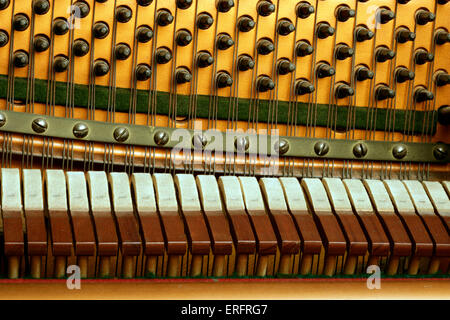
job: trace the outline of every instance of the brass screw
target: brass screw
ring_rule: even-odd
[[[73,132],[74,136],[78,138],[82,138],[86,137],[89,131],[89,129],[87,125],[83,123],[77,123],[73,128]]]
[[[193,136],[193,138],[192,142],[195,148],[201,147],[202,149],[207,145],[208,141],[207,137],[205,135],[201,134],[197,134]]]
[[[317,155],[322,156],[326,155],[329,151],[329,146],[326,142],[322,141],[320,141],[316,143],[314,147],[314,150]]]
[[[114,139],[119,142],[123,142],[127,140],[129,137],[129,132],[127,128],[123,127],[119,127],[115,129],[114,134]]]
[[[240,136],[235,139],[235,147],[238,152],[242,152],[247,150],[249,147],[249,142],[248,138],[243,136]]]
[[[167,144],[169,140],[169,134],[164,131],[157,131],[154,135],[154,142],[158,145],[162,146]]]
[[[446,158],[448,156],[448,152],[447,148],[443,145],[438,145],[434,148],[433,153],[434,157],[438,160],[442,160]]]
[[[393,156],[397,159],[401,159],[405,157],[407,153],[407,148],[406,146],[402,144],[397,144],[399,145],[394,146],[393,151],[392,150]]]
[[[284,139],[280,139],[275,145],[275,150],[281,155],[286,153],[289,149],[289,142]]]
[[[364,157],[367,153],[368,150],[366,145],[363,143],[357,143],[353,148],[353,154],[358,158]]]
[[[0,127],[2,127],[6,122],[6,116],[2,113],[0,113]]]
[[[48,125],[45,119],[39,118],[35,119],[34,119],[32,123],[32,129],[37,133],[42,133],[46,131],[48,127]]]

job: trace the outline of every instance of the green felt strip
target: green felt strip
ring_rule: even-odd
[[[403,110],[395,110],[395,118],[394,131],[403,133],[406,123],[411,122],[410,127],[413,133],[418,134],[422,133],[423,123],[430,122],[427,132],[434,134],[436,127],[437,117],[431,114],[436,111],[416,111],[413,115]],[[119,112],[129,112],[131,90],[127,88],[116,88],[116,105],[115,110]],[[88,107],[89,87],[85,85],[75,85],[74,106],[79,107]],[[108,87],[96,85],[95,109],[107,110],[109,91]],[[35,102],[43,103],[47,102],[47,80],[35,79]],[[368,107],[356,107],[354,116],[356,129],[367,129]],[[169,111],[169,92],[157,92],[157,101],[156,114],[167,115]],[[15,78],[14,99],[25,101],[27,94],[27,78]],[[210,96],[198,95],[197,118],[208,118]],[[136,107],[137,113],[147,113],[149,92],[145,90],[138,90]],[[376,114],[375,129],[384,132],[386,120],[391,114],[389,109],[378,108]],[[189,104],[189,96],[183,95],[177,95],[177,116],[183,117],[188,116]],[[67,84],[63,82],[56,82],[55,105],[66,105],[66,96]],[[227,121],[230,99],[225,97],[219,97],[217,119]],[[318,104],[316,125],[323,127],[327,125],[329,105]],[[348,113],[348,107],[340,105],[337,109],[337,117],[336,128],[341,129],[346,128]],[[258,122],[267,122],[271,110],[269,101],[261,100],[259,104]],[[239,99],[237,119],[241,121],[247,121],[250,99]],[[308,107],[306,103],[297,103],[297,125],[307,125]],[[278,101],[278,123],[283,124],[288,123],[288,102]],[[7,98],[7,76],[0,74],[0,98]]]

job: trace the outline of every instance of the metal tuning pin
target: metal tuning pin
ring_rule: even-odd
[[[262,39],[257,42],[257,50],[258,54],[265,55],[269,54],[274,51],[275,48],[273,42],[267,39]]]
[[[439,70],[435,75],[434,80],[437,86],[442,86],[450,84],[450,74],[449,74],[442,70]]]
[[[278,22],[277,30],[279,35],[285,36],[291,33],[295,30],[295,26],[288,20],[287,19],[283,19]]]
[[[364,27],[360,27],[357,27],[355,32],[356,38],[357,41],[360,42],[366,41],[372,39],[374,36],[374,32]]]
[[[66,56],[60,55],[58,56],[56,56],[54,60],[53,67],[54,71],[59,73],[67,71],[67,70],[69,66],[69,60]]]
[[[271,78],[267,76],[259,76],[256,81],[256,87],[259,93],[260,92],[266,92],[274,89],[275,85]]]
[[[375,54],[377,63],[378,62],[382,62],[381,63],[394,58],[396,54],[395,53],[395,52],[389,49],[384,47],[381,47],[377,49]]]
[[[88,4],[84,1],[78,1],[73,4],[73,5],[78,8],[79,16],[79,18],[84,18],[89,15],[90,9],[90,8]]]
[[[136,68],[135,74],[138,81],[144,81],[149,80],[152,74],[151,67],[146,64],[139,64]]]
[[[191,33],[186,29],[180,29],[176,34],[176,41],[177,45],[181,46],[185,46],[189,45],[192,41],[193,38],[192,37]]]
[[[159,64],[165,64],[169,62],[172,58],[172,54],[171,54],[170,50],[164,47],[161,47],[157,49],[155,54],[156,62]]]
[[[352,9],[347,6],[343,5],[342,5],[338,7],[336,11],[336,16],[339,22],[344,22],[351,18],[355,17],[356,12]]]
[[[25,14],[19,13],[20,14],[16,14],[13,19],[13,27],[15,31],[23,31],[27,29],[30,23],[28,18]]]
[[[143,6],[148,6],[154,1],[152,0],[137,0],[138,5]]]
[[[33,9],[34,13],[38,15],[42,15],[46,14],[49,10],[50,8],[50,4],[48,0],[35,0],[33,4]]]
[[[413,80],[415,76],[415,73],[411,71],[404,67],[399,67],[395,72],[395,79],[397,83],[403,83],[410,80]]]
[[[0,10],[2,10],[6,9],[9,5],[10,4],[10,0],[0,0]]]
[[[95,38],[99,39],[103,39],[108,36],[109,32],[109,27],[107,23],[103,22],[96,22],[93,27],[93,33]]]
[[[29,58],[28,53],[22,50],[18,50],[20,51],[16,51],[13,56],[13,62],[14,66],[18,68],[22,68],[28,65],[29,61]]]
[[[246,55],[240,55],[238,59],[238,69],[241,71],[246,71],[254,68],[255,64],[253,60],[250,56]]]
[[[298,18],[305,19],[315,12],[315,10],[313,6],[310,3],[306,2],[302,2],[298,4],[296,8],[296,13]]]
[[[383,100],[390,99],[395,97],[395,91],[390,88],[387,86],[383,85],[379,85],[376,89],[375,91],[375,95],[376,99],[380,101]]]
[[[317,35],[320,39],[324,39],[333,35],[334,35],[335,31],[335,29],[328,24],[326,23],[319,23],[317,26]]]
[[[408,41],[414,41],[416,37],[416,33],[412,32],[405,28],[401,28],[397,31],[396,35],[396,39],[398,43],[404,43]]]
[[[139,26],[137,32],[137,38],[140,43],[145,43],[151,40],[152,39],[154,34],[152,29],[150,27],[146,26]]]
[[[187,68],[181,67],[179,69],[178,67],[175,73],[175,79],[177,83],[178,84],[182,84],[190,82],[192,78],[192,74],[191,73]]]
[[[443,5],[448,3],[450,1],[448,0],[437,0],[437,3]]]
[[[110,68],[109,67],[109,63],[102,59],[100,59],[95,61],[93,71],[94,69],[94,74],[99,77],[108,74]]]
[[[325,63],[319,63],[316,68],[316,73],[319,78],[331,77],[332,76],[335,74],[335,69]]]
[[[301,79],[297,81],[295,85],[295,91],[297,95],[303,95],[312,93],[315,89],[313,85],[308,81],[303,79]]]
[[[285,75],[294,71],[295,69],[295,64],[291,63],[288,59],[281,59],[277,62],[277,66],[278,74],[283,75]]]
[[[197,56],[197,66],[201,68],[207,67],[213,64],[214,60],[210,53],[203,51],[204,52],[199,52]]]
[[[217,7],[218,11],[224,13],[229,11],[235,5],[233,0],[221,0],[217,1]]]
[[[350,47],[344,44],[340,44],[342,45],[337,45],[335,50],[336,54],[336,58],[340,60],[344,60],[348,58],[353,56],[354,52],[354,50]]]
[[[200,13],[197,18],[197,25],[199,29],[205,30],[211,27],[214,21],[212,17],[207,13]]]
[[[86,41],[82,39],[78,39],[74,41],[73,50],[73,52],[75,56],[80,57],[85,56],[89,51],[89,43]]]
[[[109,0],[95,0],[95,2],[102,3],[104,3]]]
[[[415,101],[420,103],[421,102],[429,101],[434,99],[434,97],[433,93],[429,91],[424,88],[417,88],[414,93],[414,97]]]
[[[268,1],[263,1],[260,1],[257,6],[257,11],[259,15],[264,16],[268,16],[274,12],[275,12],[275,5]]]
[[[116,10],[116,14],[115,16],[118,22],[125,23],[131,20],[132,16],[132,11],[129,7],[125,6],[119,6]]]
[[[355,72],[356,79],[359,81],[364,81],[369,79],[373,79],[374,75],[374,72],[364,66],[361,66],[357,68]]]
[[[253,19],[251,17],[247,16],[243,16],[239,18],[237,23],[239,31],[242,32],[246,32],[250,31],[255,27],[255,23]]]
[[[381,24],[385,24],[394,19],[395,18],[395,14],[393,11],[384,8],[379,11],[379,20]]]
[[[2,30],[0,30],[0,47],[2,47],[6,45],[9,41],[9,36],[7,32]]]
[[[337,84],[335,87],[335,95],[337,99],[340,99],[355,95],[354,94],[354,89],[348,85],[346,84],[340,83],[342,84]]]
[[[33,45],[36,52],[43,52],[47,50],[50,46],[50,41],[47,36],[40,34],[38,35],[36,35],[34,39]]]
[[[192,5],[193,1],[194,0],[177,0],[176,3],[177,7],[180,9],[186,9],[190,7]]]
[[[400,4],[406,4],[411,0],[397,0],[397,3]]]
[[[157,15],[156,21],[157,19],[157,24],[160,26],[166,26],[172,23],[174,19],[173,15],[169,11],[165,9],[160,9]]]
[[[438,29],[435,34],[435,40],[436,44],[441,45],[450,42],[450,33],[446,31],[443,29]]]
[[[415,16],[416,22],[416,23],[420,25],[424,25],[435,20],[435,15],[431,12],[427,10],[423,9],[421,9],[417,11]]]
[[[234,45],[234,41],[233,40],[229,35],[225,34],[220,34],[217,39],[217,48],[221,50],[225,50],[233,46]]]
[[[431,53],[430,53],[424,49],[418,49],[415,54],[414,59],[415,59],[415,63],[419,65],[422,65],[428,62],[430,62],[434,60],[434,55]]]
[[[221,71],[219,71],[216,76],[216,84],[218,88],[224,88],[229,87],[232,85],[233,81],[231,77],[228,73]]]
[[[439,107],[438,112],[438,122],[443,125],[450,125],[450,105],[443,105]]]
[[[128,44],[122,43],[120,43],[116,45],[115,50],[115,55],[117,60],[125,60],[129,58],[131,54],[131,49]]]
[[[296,51],[297,56],[302,57],[312,54],[314,50],[313,48],[308,42],[304,41],[299,41],[296,45],[295,51]]]

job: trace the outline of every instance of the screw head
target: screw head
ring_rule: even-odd
[[[281,139],[275,143],[275,149],[278,153],[278,154],[282,155],[286,153],[289,149],[289,145],[288,141],[284,139]]]
[[[35,119],[34,119],[32,123],[32,129],[37,133],[42,133],[46,131],[48,127],[48,125],[45,119],[39,118]]]
[[[237,136],[235,140],[235,147],[238,152],[242,152],[246,151],[249,147],[249,141],[247,137],[241,136]]]
[[[438,160],[444,160],[448,155],[448,149],[443,145],[438,145],[434,148],[433,153],[434,157]]]
[[[198,149],[199,148],[204,149],[208,142],[208,140],[206,136],[202,134],[197,134],[193,136],[192,142],[194,146],[194,148]]]
[[[353,148],[353,154],[358,158],[364,157],[367,153],[367,146],[363,143],[357,143]]]
[[[402,144],[399,144],[395,146],[394,147],[392,151],[393,155],[396,159],[401,159],[405,157],[407,153],[407,148],[406,146]]]
[[[317,155],[322,156],[326,155],[329,151],[329,147],[328,143],[327,143],[323,141],[318,141],[314,146],[314,150]]]
[[[127,128],[121,127],[119,127],[114,130],[114,139],[119,142],[123,142],[127,140],[129,137],[129,132]]]
[[[73,128],[73,132],[74,136],[78,138],[82,138],[86,137],[89,131],[89,129],[87,125],[83,123],[77,123]]]
[[[6,116],[2,113],[0,113],[0,127],[2,127],[6,122]]]
[[[154,135],[154,141],[157,145],[162,146],[167,144],[169,140],[169,136],[167,132],[163,131],[157,131]]]

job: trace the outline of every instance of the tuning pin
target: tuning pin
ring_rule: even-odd
[[[336,58],[340,60],[345,60],[345,59],[353,56],[354,52],[354,50],[348,46],[344,44],[340,45],[339,44],[336,48]]]
[[[448,3],[450,1],[448,0],[437,0],[437,3],[443,5]]]
[[[402,83],[406,81],[413,80],[415,76],[415,73],[411,71],[404,67],[399,67],[395,72],[395,78],[398,83]]]
[[[354,94],[354,89],[349,86],[349,85],[341,83],[342,84],[337,84],[335,88],[335,95],[337,99],[340,99],[355,95]]]
[[[253,19],[251,17],[245,16],[243,16],[238,19],[238,23],[237,21],[239,31],[243,32],[247,32],[251,30],[255,27],[255,23]]]
[[[443,125],[450,125],[450,105],[443,105],[439,107],[438,112],[438,122]]]
[[[192,36],[190,32],[186,29],[182,29],[178,31],[176,35],[176,41],[177,45],[182,46],[186,46],[190,44],[192,40]]]
[[[145,43],[149,41],[153,38],[153,31],[150,27],[146,26],[140,26],[137,31],[137,38],[140,43]]]
[[[213,64],[214,60],[212,56],[207,52],[202,51],[204,52],[199,52],[197,56],[197,66],[202,68],[207,67]]]
[[[275,12],[275,5],[268,1],[263,1],[265,0],[261,1],[260,1],[257,7],[258,14],[262,16],[268,16],[274,12]]]
[[[3,30],[0,30],[0,47],[2,47],[6,45],[9,41],[9,37],[7,32]]]
[[[50,8],[50,4],[48,0],[35,0],[33,4],[33,10],[36,14],[41,15],[42,15],[46,14],[49,10]]]
[[[422,9],[418,10],[415,17],[416,17],[416,20],[417,24],[422,25],[424,25],[435,20],[435,15],[429,11],[427,10]]]
[[[104,3],[108,1],[109,0],[95,0],[95,2],[102,3]]]
[[[148,6],[154,1],[152,0],[137,0],[137,4],[141,6]]]
[[[132,10],[126,6],[119,6],[116,11],[116,18],[118,22],[125,23],[129,21],[132,17]]]
[[[296,12],[298,18],[305,19],[315,12],[314,8],[310,3],[306,2],[302,2],[297,5]]]
[[[223,13],[228,12],[233,6],[234,8],[234,1],[232,0],[219,0],[217,3],[217,7],[218,11]]]
[[[368,79],[373,79],[375,73],[366,67],[362,66],[360,67],[358,67],[355,72],[356,79],[359,81],[364,81]]]
[[[315,89],[313,85],[309,82],[301,79],[302,80],[298,80],[295,85],[295,91],[297,95],[303,95],[312,93]]]
[[[13,19],[13,27],[15,31],[23,31],[27,29],[29,25],[29,20],[27,16],[25,14],[19,13],[20,14],[16,14]]]
[[[435,78],[434,80],[437,86],[443,86],[449,84],[450,84],[450,75],[444,71],[438,71],[435,76]]]
[[[82,39],[78,39],[74,41],[73,50],[74,55],[80,57],[85,56],[89,51],[89,46],[88,42]]]
[[[177,7],[181,9],[185,9],[189,8],[192,4],[193,0],[177,0],[176,3]]]
[[[75,6],[78,8],[79,18],[84,18],[89,14],[90,10],[90,8],[88,4],[84,1],[78,1],[74,3],[74,7]]]
[[[415,63],[419,65],[422,65],[428,62],[430,62],[434,60],[434,55],[431,53],[430,53],[423,49],[420,49],[416,51],[415,56]]]
[[[389,22],[390,21],[395,18],[395,13],[392,11],[388,9],[384,9],[384,8],[379,11],[379,16],[380,22],[381,24],[385,24]]]
[[[339,6],[336,12],[336,16],[337,18],[340,22],[344,22],[348,20],[350,18],[355,17],[355,10],[352,9],[344,5],[340,5],[342,6]]]
[[[198,15],[197,21],[197,25],[199,29],[205,30],[211,27],[214,21],[212,17],[207,13],[202,13]]]
[[[413,32],[411,32],[405,28],[402,28],[398,30],[396,34],[396,38],[398,43],[404,43],[408,41],[414,41],[416,37],[416,34]]]
[[[277,66],[278,74],[283,75],[285,75],[294,71],[295,69],[295,64],[291,63],[289,60],[285,59],[280,59],[277,64]]]
[[[151,68],[148,65],[144,64],[139,64],[136,68],[135,74],[138,81],[144,81],[149,80],[152,74]]]
[[[109,64],[105,60],[101,59],[95,61],[93,70],[95,75],[100,77],[106,75],[109,71]]]
[[[172,54],[171,53],[167,48],[163,47],[157,49],[155,55],[157,64],[165,64],[169,62],[172,58]]]
[[[256,81],[256,85],[258,92],[266,92],[270,90],[273,90],[275,86],[274,82],[272,81],[270,77],[266,76],[259,76]]]
[[[104,22],[96,22],[93,27],[93,31],[94,37],[98,39],[102,39],[106,37],[109,33],[109,29],[108,25]]]
[[[34,48],[36,52],[43,52],[47,50],[50,46],[50,42],[47,36],[43,35],[36,35],[33,44]]]
[[[13,63],[15,67],[20,68],[24,67],[28,65],[29,61],[28,53],[22,50],[18,50],[20,51],[16,51],[13,56]]]
[[[66,34],[69,30],[69,26],[68,22],[64,19],[60,18],[57,19],[56,18],[53,24],[53,32],[57,35],[62,35]]]
[[[229,48],[234,45],[234,41],[233,40],[229,35],[225,34],[220,34],[217,39],[217,45],[218,49],[223,50],[225,50]]]
[[[434,97],[433,93],[429,91],[424,88],[419,88],[415,91],[414,95],[415,101],[418,102],[422,102],[432,100],[434,99]]]
[[[299,41],[296,45],[295,51],[296,51],[297,56],[302,57],[312,54],[314,50],[312,46],[307,42],[303,41]]]
[[[284,36],[289,34],[295,30],[295,26],[289,21],[285,19],[283,19],[278,22],[278,26],[277,29],[279,34]]]
[[[262,39],[257,42],[257,52],[262,55],[266,55],[269,54],[274,51],[274,45],[271,40],[266,39]]]
[[[442,29],[439,29],[435,34],[435,40],[436,44],[441,45],[450,42],[450,33]]]
[[[222,88],[229,87],[232,85],[233,81],[231,77],[228,73],[221,71],[219,71],[216,76],[216,84],[218,88]]]
[[[192,75],[189,70],[183,67],[180,67],[179,69],[178,67],[175,73],[175,77],[177,84],[182,84],[190,82],[192,78]]]
[[[377,63],[378,62],[385,62],[385,61],[393,59],[395,56],[396,55],[395,52],[389,49],[384,47],[381,47],[377,49],[375,53]]]
[[[323,78],[333,76],[335,73],[335,69],[325,63],[319,63],[317,67],[316,68],[316,73],[319,78]]]
[[[360,42],[361,42],[372,39],[374,35],[374,33],[370,30],[364,27],[360,27],[362,26],[356,28],[356,33],[355,31],[357,41]]]
[[[116,45],[115,50],[115,55],[117,60],[124,60],[128,59],[131,54],[131,49],[128,44],[123,43],[119,43],[121,44]]]
[[[10,4],[10,0],[0,0],[0,10],[2,10],[6,9],[9,5]]]
[[[325,23],[319,23],[317,26],[317,34],[320,39],[324,39],[328,37],[333,35],[335,33],[335,29],[330,26],[329,24]]]
[[[406,4],[411,0],[397,0],[397,3],[402,4]]]
[[[67,70],[69,66],[69,60],[66,56],[60,55],[56,57],[55,57],[54,61],[53,66],[54,71],[59,73],[67,71]]]
[[[384,85],[379,85],[381,86],[378,86],[375,92],[375,95],[376,99],[380,101],[383,100],[390,98],[394,98],[395,96],[395,91]]]
[[[253,60],[250,56],[246,55],[241,55],[238,59],[238,67],[240,71],[246,71],[250,69],[253,69],[255,64]]]
[[[166,26],[172,23],[174,19],[174,18],[171,13],[168,10],[164,9],[160,9],[157,15],[157,22],[159,26]]]

